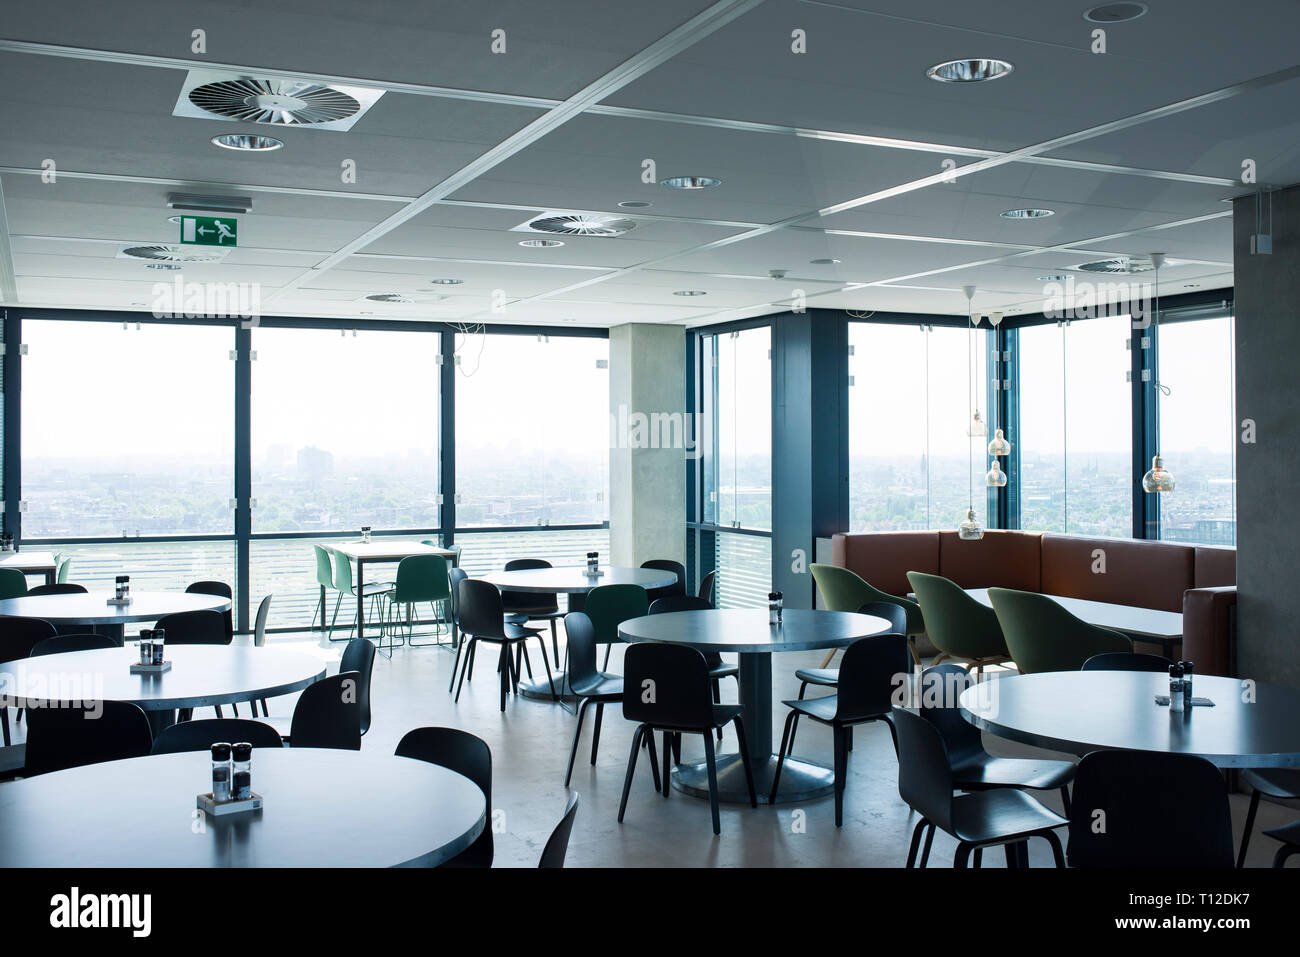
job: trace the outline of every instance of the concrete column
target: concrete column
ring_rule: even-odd
[[[683,328],[675,325],[627,324],[610,329],[609,356],[611,439],[609,476],[611,563],[623,566],[636,566],[649,559],[670,559],[685,563],[686,519],[685,478],[686,442],[694,442],[695,430],[685,416],[686,339]]]
[[[1300,400],[1295,382],[1300,355],[1300,187],[1291,187],[1272,196],[1272,225],[1267,221],[1268,202],[1264,201],[1264,231],[1272,234],[1272,253],[1252,253],[1250,238],[1256,231],[1256,197],[1241,197],[1234,202],[1234,257],[1236,337],[1237,496],[1238,665],[1241,675],[1300,687],[1300,640],[1296,637],[1300,615],[1300,589],[1296,589],[1295,570],[1300,564],[1300,524],[1297,520],[1295,493],[1300,472],[1300,417],[1295,413]],[[1242,421],[1250,418],[1255,423],[1255,443],[1242,442]]]

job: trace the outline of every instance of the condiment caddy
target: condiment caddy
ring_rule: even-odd
[[[586,559],[585,574],[589,577],[599,577],[603,575],[603,571],[599,568],[599,557],[598,552],[593,551],[586,554]]]
[[[246,742],[234,743],[218,742],[211,745],[211,763],[212,791],[197,795],[196,806],[208,815],[217,816],[262,810],[264,798],[251,790],[251,763],[252,745]]]
[[[140,632],[139,653],[139,661],[130,665],[130,674],[161,674],[171,670],[173,664],[165,658],[165,629],[145,629]]]
[[[107,604],[115,606],[125,606],[130,604],[132,599],[129,590],[129,576],[125,575],[116,575],[114,596],[108,599]]]
[[[1197,698],[1192,695],[1193,685],[1194,663],[1188,660],[1169,665],[1170,690],[1168,695],[1155,695],[1157,705],[1169,707],[1172,713],[1186,713],[1196,706],[1214,706],[1214,702],[1207,698]]]

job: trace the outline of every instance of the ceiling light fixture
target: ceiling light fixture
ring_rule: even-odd
[[[617,203],[617,205],[623,208],[632,209],[639,209],[652,207],[654,203],[647,201],[625,201]]]
[[[963,285],[963,291],[968,301],[968,354],[967,358],[968,400],[968,413],[971,417],[968,432],[969,436],[974,437],[979,433],[982,437],[988,434],[976,407],[972,415],[974,385],[972,368],[973,360],[971,353],[973,346],[974,319],[972,310],[975,285]],[[963,540],[979,540],[983,539],[984,531],[976,519],[973,507],[973,449],[968,438],[968,508],[965,519],[958,524],[959,538]]]
[[[220,148],[237,151],[260,152],[269,152],[277,150],[284,146],[284,142],[276,138],[257,134],[221,134],[211,137],[211,143]]]
[[[977,58],[979,59],[962,59],[943,62],[930,67],[926,72],[927,77],[940,82],[955,83],[977,82],[991,80],[1006,76],[1014,71],[1014,66],[1008,61],[993,59]]]
[[[1145,473],[1141,481],[1143,490],[1147,493],[1166,493],[1173,492],[1175,487],[1174,477],[1163,465],[1162,459],[1158,452],[1153,457],[1152,468]],[[1154,290],[1154,305],[1151,311],[1151,339],[1158,343],[1159,299],[1159,271],[1165,260],[1164,253],[1151,253],[1149,258],[1155,273]],[[1168,394],[1170,390],[1153,375],[1154,383],[1154,405],[1155,435],[1159,442],[1159,408],[1161,394]]]
[[[551,239],[527,239],[519,242],[518,245],[529,248],[551,248],[566,245],[563,241]]]
[[[707,293],[701,290],[680,290],[674,292],[673,295],[685,297],[693,297],[706,295]]]
[[[834,258],[821,258],[810,260],[810,264],[817,265],[829,265],[840,264],[841,260]]]
[[[1146,3],[1136,2],[1103,3],[1084,12],[1083,18],[1089,22],[1105,24],[1110,24],[1130,21],[1138,18],[1149,12]]]
[[[662,180],[660,185],[668,188],[690,190],[702,189],[715,187],[721,184],[721,180],[713,177],[692,175],[671,177]]]
[[[1000,215],[1002,218],[1014,220],[1024,220],[1045,218],[1054,215],[1055,210],[1040,208],[1016,208],[1002,211]]]
[[[178,265],[166,263],[146,263],[146,268],[170,271],[180,270],[182,267]]]
[[[438,278],[430,280],[431,284],[448,285],[454,285],[463,284],[464,280],[452,278]]]

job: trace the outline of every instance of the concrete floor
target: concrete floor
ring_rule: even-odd
[[[887,728],[877,723],[857,728],[850,759],[843,828],[835,828],[830,797],[795,806],[722,806],[721,836],[712,835],[707,802],[673,791],[668,801],[653,790],[648,764],[642,754],[623,825],[615,821],[633,728],[617,706],[607,706],[597,767],[589,765],[591,717],[586,724],[571,785],[582,797],[566,864],[573,867],[741,866],[902,867],[916,819],[898,797],[896,761]],[[567,797],[562,781],[576,719],[557,705],[511,696],[500,713],[494,659],[489,651],[479,658],[475,681],[467,682],[458,705],[447,692],[454,654],[445,647],[401,648],[390,658],[378,655],[372,690],[373,724],[363,741],[364,749],[392,752],[404,732],[419,726],[451,726],[471,731],[486,740],[494,758],[495,866],[535,866],[546,840],[564,810]],[[778,736],[785,713],[779,699],[797,697],[796,667],[820,664],[823,652],[781,654],[774,659],[774,726]],[[1295,819],[1300,810],[1263,802],[1258,817],[1247,865],[1269,867],[1277,844],[1259,832]],[[796,753],[829,766],[831,760],[831,731],[812,722],[801,722]],[[328,645],[312,634],[274,636],[275,645],[319,655],[335,672],[343,643]],[[941,833],[935,838],[930,867],[950,867],[955,843]],[[1231,797],[1235,834],[1240,837],[1249,798],[1237,793]],[[986,736],[985,744],[994,754],[1032,754],[1030,749]],[[1030,847],[1032,866],[1051,866],[1050,850],[1038,839]],[[684,740],[683,760],[704,760],[699,737]],[[293,696],[270,701],[272,715],[291,715]],[[723,681],[723,701],[735,701],[736,681]],[[721,750],[735,750],[734,732],[728,728]],[[621,649],[616,646],[609,670],[621,671]],[[1001,852],[986,855],[987,866],[1002,866]],[[1059,798],[1052,793],[1043,802],[1060,811]],[[534,644],[531,654],[539,675],[542,667]]]

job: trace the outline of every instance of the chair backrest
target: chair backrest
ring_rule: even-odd
[[[396,756],[417,759],[446,768],[467,777],[479,787],[485,798],[489,820],[492,814],[492,759],[489,747],[483,740],[468,732],[456,728],[436,727],[421,727],[408,732],[402,737],[395,751]],[[479,838],[468,848],[450,862],[458,866],[475,866],[490,867],[493,859],[492,825],[489,821]]]
[[[904,609],[906,614],[904,629],[896,632],[907,635],[919,634],[925,629],[919,607],[908,599],[892,595],[875,587],[847,568],[827,564],[815,563],[810,566],[823,606],[826,610],[850,612],[857,611],[866,603],[893,604]]]
[[[713,699],[708,666],[702,652],[684,645],[639,642],[628,645],[624,661],[624,688],[623,709],[626,720],[649,723],[657,727],[701,729],[713,725]]]
[[[620,641],[617,632],[618,625],[625,621],[648,614],[648,601],[645,589],[638,585],[626,584],[599,585],[588,593],[583,609],[592,622],[597,643],[609,643]]]
[[[27,579],[24,573],[18,569],[5,567],[0,569],[0,599],[22,597],[28,593]]]
[[[274,595],[268,594],[261,600],[256,614],[253,641],[254,647],[261,647],[265,645],[267,621],[272,601]]]
[[[565,813],[547,841],[538,864],[539,869],[563,868],[570,837],[580,800],[579,792],[572,792],[569,797]]]
[[[1002,628],[1010,655],[1022,674],[1063,671],[1078,671],[1091,656],[1108,652],[1132,652],[1132,642],[1127,636],[1080,620],[1051,598],[1041,594],[996,587],[987,590]]]
[[[351,560],[345,555],[331,549],[334,569],[333,578],[333,588],[350,596],[353,592],[353,584]]]
[[[712,605],[703,598],[684,594],[665,596],[655,600],[650,603],[647,613],[651,615],[670,613],[682,611],[712,610]]]
[[[316,580],[317,584],[326,588],[334,588],[333,570],[330,551],[322,545],[314,544],[313,548],[316,562]]]
[[[54,637],[58,632],[50,622],[40,619],[16,617],[0,617],[0,662],[15,661],[29,656],[35,645],[41,641]]]
[[[228,634],[225,620],[222,613],[210,610],[199,610],[166,615],[156,621],[156,627],[165,631],[165,640],[166,644],[187,645],[199,644],[212,645],[229,645],[232,641],[232,635]]]
[[[716,576],[716,570],[712,570],[703,577],[697,596],[704,599],[712,605],[715,601],[714,591]]]
[[[1232,868],[1234,864],[1232,827],[1227,790],[1221,771],[1203,758],[1182,754],[1113,750],[1088,753],[1079,762],[1074,780],[1067,855],[1070,866],[1097,868]]]
[[[503,589],[501,593],[504,607],[508,611],[513,608],[526,609],[558,609],[558,593],[525,592]],[[554,566],[548,560],[534,558],[518,558],[505,561],[504,571],[550,568]]]
[[[641,569],[656,570],[673,573],[676,577],[676,581],[671,584],[648,589],[648,598],[650,602],[666,597],[686,594],[686,570],[683,564],[674,560],[660,559],[653,559],[641,563]]]
[[[451,603],[451,616],[453,622],[459,623],[459,584],[468,578],[468,574],[462,569],[458,567],[453,567],[448,574]]]
[[[1109,652],[1093,655],[1083,663],[1081,671],[1132,671],[1162,673],[1167,673],[1168,669],[1174,662],[1163,656],[1144,653],[1128,652]]]
[[[578,692],[599,677],[596,661],[596,646],[594,629],[589,617],[583,612],[569,612],[564,619],[567,647],[569,683]]]
[[[952,663],[944,663],[922,671],[919,691],[918,712],[938,730],[945,744],[950,762],[955,765],[984,753],[981,732],[961,715],[958,704],[961,694],[975,682],[968,669]]]
[[[900,689],[905,689],[912,672],[911,659],[905,635],[899,634],[883,634],[859,639],[846,648],[839,670],[836,717],[839,721],[855,721],[889,714]]]
[[[951,766],[944,741],[938,729],[929,721],[910,710],[896,707],[891,711],[898,742],[898,785],[901,798],[912,808],[944,830],[951,831],[953,779]]]
[[[367,732],[371,723],[371,686],[376,655],[376,647],[369,639],[357,637],[349,641],[342,654],[339,668],[340,672],[356,672],[359,676],[357,687],[357,699],[360,710],[360,727],[362,735]]]
[[[283,748],[283,743],[279,733],[273,726],[256,720],[237,718],[221,718],[184,721],[165,728],[154,741],[151,753],[155,755],[208,750],[212,744],[220,742],[234,743],[247,742],[255,748]]]
[[[978,659],[1008,655],[1006,645],[996,613],[964,592],[956,583],[940,576],[908,571],[907,577],[917,597],[930,640],[940,651],[959,659]]]
[[[72,652],[115,648],[120,647],[114,639],[106,636],[94,634],[77,634],[73,635],[59,635],[40,640],[31,649],[28,657],[35,657]]]
[[[62,707],[28,707],[25,712],[28,724],[24,775],[29,776],[101,762],[146,756],[151,752],[152,736],[147,716],[139,706],[128,702],[105,701],[96,703],[89,709]]]
[[[74,594],[83,594],[89,591],[84,585],[73,583],[55,583],[43,584],[30,588],[27,593],[28,596]]]
[[[398,565],[394,586],[393,601],[400,603],[415,603],[447,600],[450,594],[447,559],[437,555],[414,555],[403,558]]]
[[[361,745],[360,708],[359,700],[361,677],[357,672],[342,672],[315,682],[303,690],[294,709],[290,731],[291,746],[359,750]]]
[[[228,599],[233,599],[233,589],[227,583],[213,580],[201,580],[193,583],[186,588],[187,593],[211,595]],[[233,639],[234,625],[233,607],[221,613],[228,637],[227,644]]]
[[[868,601],[856,609],[856,613],[882,618],[889,622],[887,629],[881,631],[880,634],[887,634],[908,635],[906,609],[897,603],[885,601]]]
[[[56,563],[56,583],[66,583],[68,579],[70,567],[72,559],[70,556],[61,556]]]
[[[462,632],[472,636],[497,638],[504,637],[504,609],[499,589],[485,580],[468,578],[461,582],[458,591],[458,624]]]

